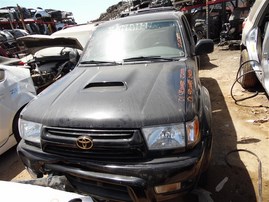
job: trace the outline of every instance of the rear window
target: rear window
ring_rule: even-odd
[[[100,61],[121,61],[126,58],[135,57],[147,57],[151,56],[170,57],[181,57],[185,56],[184,50],[184,46],[181,33],[177,23],[177,21],[154,21],[150,22],[141,22],[125,24],[119,24],[109,27],[103,27],[97,28],[92,37],[88,45],[82,58],[82,62],[91,60]]]

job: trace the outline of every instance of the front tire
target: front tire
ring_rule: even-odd
[[[239,82],[244,89],[249,90],[250,90],[256,87],[258,83],[258,80],[254,71],[252,67],[252,65],[249,58],[248,53],[246,49],[245,49],[241,52],[240,61],[240,68],[238,73],[237,78],[239,78]],[[244,63],[246,64],[243,64]]]

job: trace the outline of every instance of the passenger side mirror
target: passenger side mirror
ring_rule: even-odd
[[[199,40],[195,46],[195,55],[201,55],[210,53],[214,51],[214,44],[213,40],[209,39],[203,39]]]
[[[80,57],[79,53],[76,49],[72,49],[69,53],[69,60],[72,64],[76,65]]]

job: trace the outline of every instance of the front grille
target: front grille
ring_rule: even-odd
[[[120,161],[136,159],[140,159],[145,157],[145,147],[143,139],[141,134],[139,130],[96,130],[78,129],[60,128],[44,127],[42,132],[41,139],[42,148],[45,152],[59,155],[69,157],[73,157],[87,159],[103,160],[116,161]],[[79,148],[76,143],[78,137],[86,135],[90,137],[93,143],[93,147],[89,150],[84,150]]]

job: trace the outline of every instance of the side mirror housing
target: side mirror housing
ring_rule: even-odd
[[[195,46],[195,55],[201,55],[210,53],[214,51],[214,44],[213,40],[209,39],[203,39],[199,40]]]

